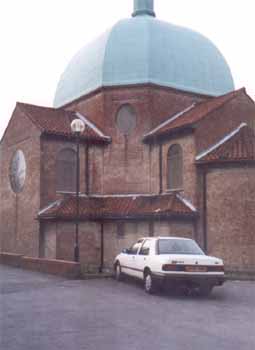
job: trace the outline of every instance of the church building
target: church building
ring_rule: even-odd
[[[158,20],[155,13],[153,0],[134,0],[134,9],[131,17],[119,21],[96,40],[82,48],[73,58],[62,75],[57,87],[53,107],[44,107],[18,102],[0,143],[0,250],[35,257],[73,261],[76,241],[76,224],[78,219],[79,233],[78,238],[80,263],[88,269],[112,268],[114,256],[143,236],[173,236],[192,237],[209,254],[223,258],[228,271],[255,272],[255,104],[244,88],[235,90],[230,68],[221,53],[211,41],[195,31]],[[77,151],[76,138],[71,129],[71,124],[77,118],[85,124],[85,130],[80,134],[79,161],[79,210],[77,213]]]

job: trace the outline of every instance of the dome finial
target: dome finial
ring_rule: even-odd
[[[154,6],[154,0],[134,0],[134,11],[132,15],[134,17],[138,16],[147,15],[155,17]]]

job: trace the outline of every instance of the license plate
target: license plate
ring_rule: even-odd
[[[207,272],[207,267],[201,266],[186,266],[185,270],[188,272]]]

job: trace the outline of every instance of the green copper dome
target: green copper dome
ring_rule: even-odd
[[[56,93],[54,103],[55,107],[60,107],[103,86],[111,86],[130,85],[146,83],[153,83],[158,85],[170,87],[190,92],[216,96],[234,90],[233,79],[229,68],[223,56],[211,41],[200,34],[188,29],[157,20],[154,16],[153,0],[135,0],[133,18],[121,20],[95,41],[87,45],[78,52],[68,65],[59,82]]]

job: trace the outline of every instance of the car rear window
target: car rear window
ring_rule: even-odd
[[[196,242],[192,240],[172,239],[159,239],[158,244],[158,253],[161,254],[185,254],[204,255],[203,251],[201,249],[196,243]]]

